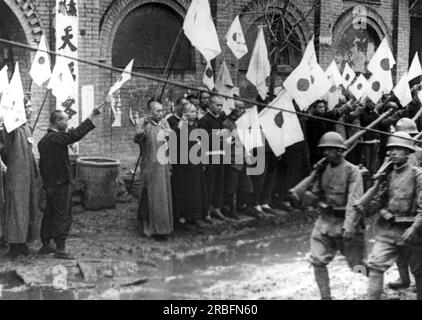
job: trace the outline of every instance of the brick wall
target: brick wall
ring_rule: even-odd
[[[331,45],[326,40],[317,47],[321,64],[325,69],[332,60],[339,31],[350,23],[351,13],[350,9],[359,3],[368,7],[371,22],[380,35],[388,35],[391,44],[393,33],[393,0],[369,1],[329,0],[317,0],[321,5],[319,14],[313,13],[304,18],[314,1],[308,0],[296,0],[290,2],[288,9],[290,22],[300,22],[297,32],[303,50],[309,40],[317,29],[322,39],[331,39]],[[109,108],[104,111],[96,129],[80,143],[80,154],[109,156],[123,160],[125,166],[133,167],[138,154],[138,147],[132,143],[134,127],[129,120],[129,107],[145,113],[145,103],[148,98],[155,95],[156,89],[163,86],[145,79],[133,78],[121,91],[122,106],[122,127],[111,129],[111,117]],[[151,0],[94,0],[84,1],[80,0],[79,9],[80,16],[79,45],[80,58],[111,64],[111,49],[113,33],[126,14],[132,9],[143,3],[155,2]],[[238,71],[239,63],[226,45],[225,36],[234,17],[245,7],[245,3],[254,3],[246,0],[218,0],[216,24],[223,54],[216,59],[215,70],[216,75],[224,58],[235,84],[245,90],[250,85],[245,78],[245,71]],[[22,35],[35,33],[33,29],[38,28],[45,34],[50,42],[55,43],[50,28],[53,23],[54,0],[3,0],[10,6],[15,6],[14,14],[20,15],[19,22],[29,20],[22,27],[24,31],[16,32],[16,40],[26,42]],[[91,84],[95,85],[95,104],[101,103],[111,86],[121,74],[86,65],[79,64],[80,87]],[[398,7],[397,48],[399,53],[397,59],[397,71],[399,76],[407,69],[409,58],[409,29],[410,23],[407,11],[408,1],[399,0]],[[172,73],[170,79],[192,85],[202,86],[201,81],[206,62],[195,51],[195,69],[191,71]],[[35,134],[36,142],[47,129],[49,112],[55,108],[55,101],[53,97],[49,97],[41,115]],[[28,70],[33,56],[16,49],[16,55],[21,63],[25,86],[29,88]],[[156,2],[170,5],[180,16],[184,16],[191,0],[156,0]],[[37,112],[45,95],[45,86],[38,89],[35,83],[32,87],[34,106]],[[245,32],[254,27],[253,22],[260,16],[256,14],[243,14],[240,19]],[[180,88],[168,85],[163,96],[173,100],[185,91]],[[258,6],[252,6],[252,10],[259,11],[263,9]],[[320,24],[316,27],[314,21],[319,16]],[[30,10],[34,11],[27,18],[24,13]],[[279,75],[277,85],[282,83],[283,77]],[[155,76],[162,77],[161,72],[155,72]],[[284,2],[280,0],[275,4],[281,6]],[[249,44],[249,50],[253,50],[253,44]]]

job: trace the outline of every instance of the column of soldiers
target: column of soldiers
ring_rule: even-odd
[[[310,251],[308,258],[314,270],[314,275],[322,299],[331,299],[330,280],[327,266],[338,252],[344,255],[351,269],[365,274],[368,278],[368,299],[380,299],[383,288],[384,273],[397,262],[400,278],[395,282],[389,283],[390,289],[404,289],[410,286],[409,267],[415,279],[418,300],[422,299],[422,189],[421,148],[414,144],[419,138],[421,102],[417,94],[421,89],[420,84],[412,89],[413,100],[408,106],[402,107],[392,96],[386,97],[377,105],[368,102],[361,104],[356,101],[351,101],[351,107],[346,110],[343,119],[348,122],[358,119],[358,124],[364,127],[376,121],[385,112],[389,110],[389,115],[377,123],[376,129],[386,132],[393,131],[392,135],[380,135],[376,132],[367,131],[360,139],[358,144],[346,145],[343,131],[330,131],[323,134],[318,143],[314,162],[321,158],[308,178],[289,191],[291,203],[295,206],[310,206],[319,214],[310,238]],[[364,237],[364,232],[369,221],[373,221],[373,228],[375,243],[367,259]],[[358,165],[364,164],[373,176],[373,185],[364,193],[362,171]],[[323,109],[319,114],[328,111]],[[349,160],[344,159],[346,153]]]

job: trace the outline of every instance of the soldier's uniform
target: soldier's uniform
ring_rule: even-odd
[[[333,260],[338,251],[344,255],[351,268],[362,264],[365,252],[365,247],[361,217],[354,209],[353,203],[363,195],[363,181],[358,167],[342,158],[339,164],[332,166],[329,162],[323,170],[317,180],[311,188],[311,192],[306,192],[303,200],[307,203],[306,198],[314,199],[320,215],[314,226],[310,241],[310,251],[308,258],[314,268],[315,278],[319,288],[322,299],[331,299],[327,265]],[[321,139],[319,148],[327,148],[346,149],[343,139],[337,132],[328,132]],[[350,238],[342,238],[345,230],[351,232],[355,235]]]
[[[412,272],[415,276],[418,295],[418,299],[422,299],[421,289],[422,279],[422,170],[411,165],[407,162],[399,167],[395,167],[393,171],[387,175],[386,183],[383,184],[374,198],[377,200],[376,206],[377,214],[374,224],[375,238],[376,242],[368,261],[368,266],[370,269],[368,293],[370,299],[379,299],[383,285],[383,273],[396,262],[399,257],[408,263]],[[402,147],[414,151],[411,141],[400,140],[400,137],[410,138],[409,135],[403,132],[398,132],[395,137],[390,138],[387,148],[396,147]],[[412,242],[404,242],[403,235],[408,228],[412,228],[415,232],[415,237]]]

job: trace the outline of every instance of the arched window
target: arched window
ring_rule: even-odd
[[[370,72],[366,69],[368,64],[379,45],[381,41],[376,31],[368,24],[366,29],[355,29],[352,25],[342,34],[335,53],[335,60],[342,71],[347,61],[355,72],[362,73],[368,76]]]
[[[268,26],[267,18],[262,17],[256,20],[253,24],[247,31],[245,36],[249,51],[247,55],[242,58],[238,69],[242,71],[247,71],[258,31],[258,26],[263,25],[270,61],[272,65],[274,64],[276,51],[278,49],[278,58],[276,64],[280,74],[289,74],[300,62],[302,54],[301,44],[298,36],[296,32],[291,32],[291,27],[287,22],[285,18],[284,21],[280,14],[274,14],[271,18],[272,22],[272,36]],[[286,35],[290,34],[286,42]]]
[[[174,10],[164,4],[150,3],[141,6],[135,9],[127,15],[119,26],[113,42],[112,59],[113,66],[117,67],[124,68],[131,59],[135,58],[134,68],[152,70],[161,70],[165,68],[171,53],[174,44],[183,25],[183,18],[177,14]],[[194,68],[192,47],[182,31],[182,33],[175,48],[174,58],[170,65],[174,71],[181,70],[190,70]]]

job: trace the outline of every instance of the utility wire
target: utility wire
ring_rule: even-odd
[[[53,55],[62,57],[82,63],[117,72],[130,74],[132,76],[146,79],[157,82],[169,84],[193,91],[210,93],[209,89],[202,88],[198,88],[175,81],[161,78],[137,72],[128,72],[122,69],[88,60],[73,57],[49,50],[39,50],[38,48],[34,48],[28,45],[0,38],[0,43],[4,43],[33,51],[38,51],[47,53]],[[364,127],[357,125],[334,120],[309,114],[304,112],[288,110],[283,108],[277,108],[267,104],[258,102],[251,100],[238,97],[234,97],[216,92],[212,92],[212,94],[237,101],[241,101],[252,106],[259,106],[265,108],[273,109],[289,113],[296,114],[297,116],[309,118],[323,121],[348,127],[388,136],[393,136],[395,134],[374,129],[365,129]],[[422,140],[407,139],[403,137],[402,140],[410,140],[415,142],[422,143]]]

